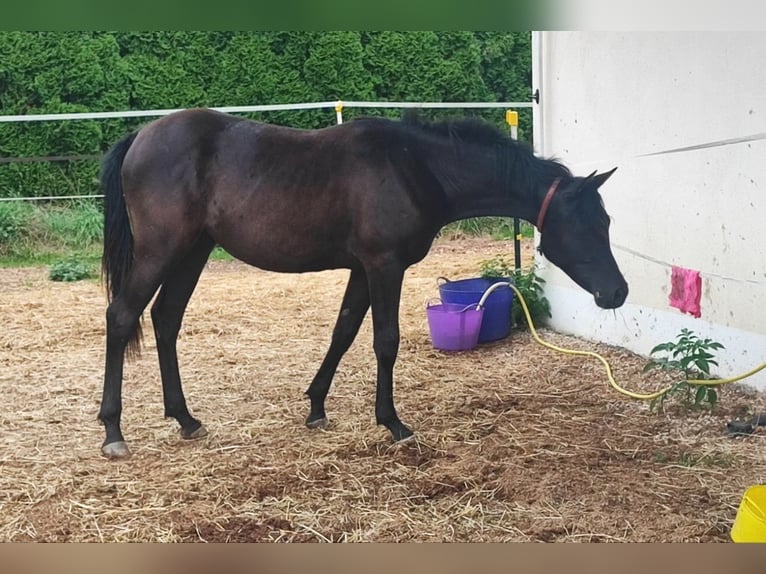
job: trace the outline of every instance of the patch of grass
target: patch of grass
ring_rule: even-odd
[[[726,453],[713,453],[703,454],[692,452],[684,452],[679,455],[673,456],[661,451],[654,452],[654,463],[682,466],[687,468],[700,467],[728,468],[732,466],[734,459],[733,455]]]
[[[29,246],[18,250],[12,254],[0,256],[0,268],[9,268],[46,266],[54,264],[64,258],[74,258],[88,261],[94,266],[100,265],[101,251],[101,245],[94,245],[79,249],[74,249],[70,250],[64,249],[48,249],[41,251],[36,250],[34,246]]]
[[[226,251],[220,246],[216,246],[213,250],[209,258],[210,260],[217,261],[232,261],[236,259]]]
[[[442,229],[440,235],[450,238],[488,236],[498,240],[509,240],[514,238],[513,225],[513,219],[504,217],[480,217],[461,220],[449,224]],[[520,232],[523,238],[531,238],[534,234],[534,227],[526,221],[520,221]]]
[[[96,200],[38,204],[16,202],[12,203],[0,202],[0,229],[5,231],[0,233],[5,239],[0,238],[0,267],[15,267],[52,264],[62,259],[72,257],[89,260],[101,257],[101,248],[103,218],[100,201]]]
[[[72,282],[92,278],[96,276],[96,271],[92,265],[86,261],[73,258],[69,258],[52,264],[49,271],[49,277],[51,281]]]
[[[24,234],[29,224],[33,211],[33,207],[27,203],[19,202],[0,202],[0,257],[12,251],[14,245],[23,240]]]
[[[46,240],[53,242],[57,242],[69,247],[75,247],[101,241],[103,236],[103,215],[101,203],[94,201],[80,201],[66,206],[53,206],[41,211],[41,225],[47,235]]]
[[[660,464],[667,464],[670,459],[670,457],[665,453],[661,451],[656,451],[654,454],[654,462]]]

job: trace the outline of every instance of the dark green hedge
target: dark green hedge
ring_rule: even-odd
[[[530,35],[526,33],[462,32],[370,32],[0,32],[0,115],[249,105],[339,100],[424,101],[528,101],[530,96]],[[98,161],[1,163],[1,158],[100,154],[127,132],[149,120],[143,119],[0,123],[0,197],[85,194],[97,192]],[[254,119],[313,129],[335,123],[334,110],[308,110],[250,114]],[[502,125],[503,110],[485,111],[428,111],[430,116],[478,113]],[[344,119],[360,114],[400,116],[400,110],[344,110]],[[523,111],[520,133],[527,140],[531,135],[531,119],[527,110]]]

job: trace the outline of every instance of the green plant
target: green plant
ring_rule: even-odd
[[[675,383],[664,393],[650,403],[650,410],[663,411],[666,399],[677,397],[686,408],[701,408],[706,401],[711,409],[715,407],[718,397],[716,390],[710,386],[697,385],[688,381],[713,379],[710,374],[710,366],[718,366],[713,352],[725,348],[722,344],[709,338],[703,339],[688,329],[682,329],[674,341],[665,342],[654,347],[650,353],[651,358],[644,368],[644,373],[654,369],[658,369],[679,374],[684,380]]]
[[[66,258],[89,260],[100,257],[102,246],[102,236],[103,216],[100,201],[96,200],[82,201],[50,202],[0,202],[0,267],[36,265],[47,265]]]
[[[95,275],[92,266],[85,262],[74,258],[70,258],[56,263],[50,266],[49,276],[50,280],[54,281],[71,282],[90,278]]]
[[[14,202],[2,202],[0,205],[0,251],[7,251],[12,242],[16,240],[22,235],[29,216],[29,206]]]
[[[69,246],[79,246],[101,241],[103,233],[103,212],[99,202],[93,201],[78,201],[66,206],[55,206],[47,208],[41,212],[42,225],[49,241]]]
[[[210,260],[215,261],[233,261],[236,259],[226,251],[220,246],[216,246],[211,253]]]
[[[544,294],[544,288],[545,280],[537,275],[535,266],[527,270],[521,269],[515,269],[514,265],[501,256],[481,262],[480,273],[483,278],[491,279],[510,278],[521,293],[527,305],[532,320],[535,325],[542,323],[551,316],[550,305]],[[514,295],[511,311],[512,325],[523,327],[528,327],[527,320],[518,297]]]

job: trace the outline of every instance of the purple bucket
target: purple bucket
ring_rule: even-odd
[[[426,309],[432,343],[435,348],[445,351],[460,351],[473,349],[477,345],[484,312],[484,308],[477,308],[476,304],[466,305],[444,303],[440,301],[437,305],[428,303]]]
[[[485,343],[502,339],[509,336],[511,329],[511,313],[513,297],[513,291],[508,287],[503,287],[493,290],[483,304],[486,310],[478,340],[479,343]],[[464,305],[478,304],[486,292],[496,283],[511,283],[510,279],[497,279],[475,278],[456,280],[449,280],[441,276],[437,281],[440,299],[444,302],[450,304]]]

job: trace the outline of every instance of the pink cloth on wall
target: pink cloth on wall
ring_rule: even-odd
[[[671,292],[669,298],[669,305],[697,318],[701,317],[701,310],[700,305],[702,285],[700,273],[694,270],[673,266],[671,274]]]

